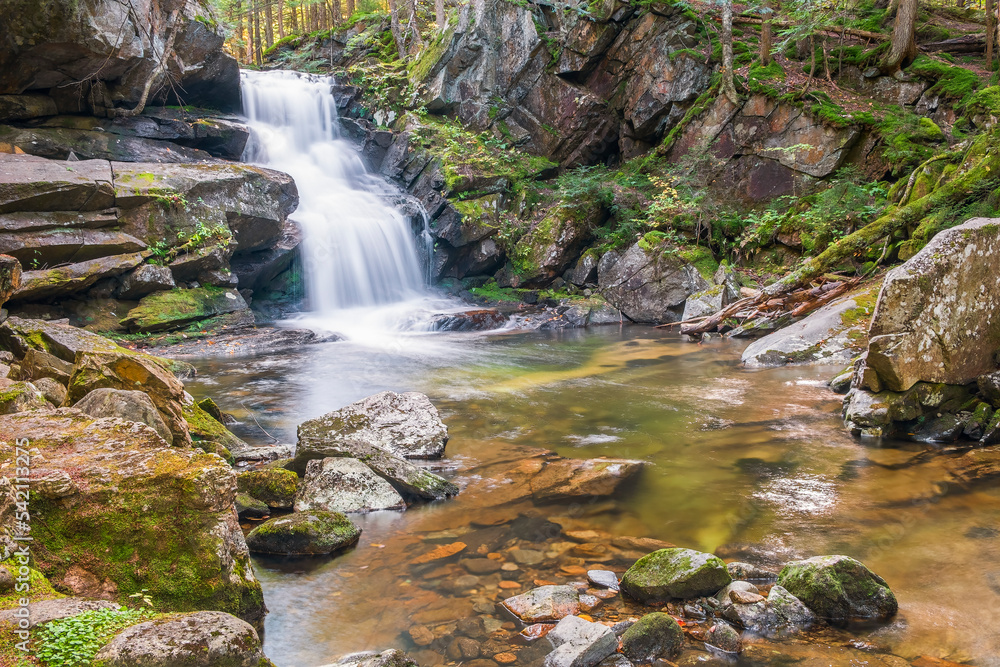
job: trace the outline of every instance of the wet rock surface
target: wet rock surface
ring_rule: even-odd
[[[271,519],[254,528],[246,537],[246,543],[251,552],[264,554],[294,556],[325,555],[338,551],[353,545],[358,541],[361,531],[341,513],[313,510],[309,510]]]
[[[301,490],[294,503],[295,511],[317,509],[349,513],[404,509],[406,505],[401,495],[386,481],[357,459],[347,458],[329,458],[320,460],[313,460],[308,463]]]

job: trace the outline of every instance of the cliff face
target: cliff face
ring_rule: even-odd
[[[4,29],[0,35],[0,95],[40,95],[29,102],[34,108],[19,117],[82,113],[105,117],[110,107],[134,107],[140,98],[148,76],[164,59],[171,85],[153,87],[150,102],[165,102],[205,106],[229,112],[240,109],[238,63],[221,49],[224,37],[205,0],[134,0],[125,4],[114,0],[13,0],[5,4]],[[13,121],[19,114],[0,114]],[[173,36],[171,52],[163,52]]]

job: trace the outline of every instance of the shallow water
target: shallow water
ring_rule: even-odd
[[[525,334],[401,337],[372,348],[345,342],[316,345],[278,356],[199,360],[200,379],[189,387],[196,396],[211,395],[262,443],[269,442],[250,417],[281,442],[293,442],[296,424],[383,389],[425,391],[440,409],[451,434],[446,457],[437,467],[465,489],[458,499],[354,518],[364,531],[358,547],[334,558],[315,561],[255,560],[269,612],[265,628],[265,652],[280,667],[313,667],[354,651],[397,647],[411,652],[423,666],[444,663],[448,658],[415,646],[406,631],[417,623],[444,634],[457,620],[489,610],[486,604],[531,588],[536,578],[562,583],[581,579],[561,568],[607,566],[622,571],[629,553],[582,554],[558,530],[594,529],[614,535],[647,536],[737,559],[786,559],[838,552],[859,558],[887,580],[899,598],[901,611],[895,622],[878,629],[825,633],[829,645],[890,652],[911,660],[923,654],[982,665],[1000,665],[1000,492],[993,490],[940,498],[935,483],[946,478],[948,459],[909,442],[869,446],[850,437],[839,420],[840,398],[824,386],[837,369],[806,367],[751,371],[739,367],[740,343],[713,341],[697,346],[652,328],[612,328]],[[542,506],[506,496],[501,473],[531,454],[532,448],[548,448],[568,457],[613,456],[644,459],[650,464],[624,496],[613,501]],[[509,555],[513,546],[543,551],[542,563],[484,577],[469,590],[453,591],[463,570],[456,564],[413,567],[410,561],[436,546],[460,540],[474,550]],[[625,618],[631,610],[612,600],[594,613]],[[813,661],[800,664],[856,664],[846,653]],[[499,590],[499,576],[521,583],[521,589]],[[683,659],[696,662],[709,656],[691,650]],[[521,647],[520,665],[538,657]],[[485,617],[506,621],[498,612]]]

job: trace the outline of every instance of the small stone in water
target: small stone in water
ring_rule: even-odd
[[[521,565],[535,565],[541,563],[545,557],[542,551],[524,549],[514,549],[509,553],[515,562]]]
[[[449,557],[457,554],[466,549],[467,545],[461,542],[457,542],[447,545],[442,545],[423,555],[418,557],[411,562],[414,564],[422,564]]]
[[[485,614],[491,614],[495,612],[495,604],[488,600],[481,600],[474,603],[473,609],[476,613]]]
[[[683,608],[684,614],[689,618],[701,620],[706,618],[706,614],[702,608],[696,607],[692,605],[685,605]]]
[[[504,623],[498,619],[488,616],[483,618],[483,621],[485,630],[487,634],[492,634],[502,629]]]
[[[493,655],[493,660],[500,664],[511,664],[516,662],[517,658],[515,654],[508,652],[504,652]]]
[[[571,576],[577,576],[586,574],[587,571],[586,568],[576,565],[564,565],[559,569],[565,574]]]
[[[601,600],[596,597],[589,595],[583,594],[585,595],[580,595],[579,599],[581,607],[584,611],[590,611],[597,607],[600,604]]]
[[[595,585],[600,586],[615,591],[619,591],[619,583],[616,573],[606,570],[589,570],[587,573],[588,580]]]
[[[418,646],[426,646],[432,643],[435,638],[433,634],[426,626],[417,625],[410,628],[408,632],[414,643]]]
[[[498,561],[485,558],[475,558],[473,559],[464,559],[459,562],[466,570],[475,575],[482,575],[494,573],[501,569],[502,565]]]
[[[500,569],[503,571],[515,571],[519,570],[519,566],[517,564],[508,562],[502,564]]]
[[[734,603],[741,604],[753,604],[765,600],[764,596],[754,593],[745,591],[731,590],[729,593],[729,597]]]
[[[526,626],[519,634],[522,638],[530,642],[545,637],[555,626],[555,624],[543,623]]]
[[[600,599],[604,600],[611,599],[617,596],[619,594],[616,591],[608,589],[599,589],[589,588],[585,591],[587,595],[591,595]]]
[[[510,589],[519,588],[522,586],[519,582],[504,580],[499,583],[499,587],[502,589]]]
[[[535,579],[532,583],[536,586],[545,586],[556,585],[555,582],[543,579]]]
[[[477,616],[460,619],[457,624],[457,632],[471,638],[476,639],[483,637],[486,633],[485,626],[482,618]]]

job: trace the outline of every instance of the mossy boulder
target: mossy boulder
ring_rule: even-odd
[[[359,538],[362,531],[343,514],[338,512],[316,511],[307,511],[271,519],[260,525],[247,535],[247,544],[250,550],[256,553],[279,555],[323,555],[335,552],[355,544]]]
[[[299,478],[295,472],[279,468],[253,471],[240,473],[237,478],[237,485],[239,492],[261,501],[273,508],[291,508],[294,503],[299,484]]]
[[[247,623],[228,614],[215,611],[203,611],[192,613],[162,617],[134,625],[121,632],[98,652],[93,661],[93,667],[173,667],[181,665],[188,667],[259,667],[265,663],[261,642],[255,629]]]
[[[147,394],[141,391],[130,391],[106,388],[99,388],[89,393],[76,403],[74,407],[95,418],[118,418],[147,424],[161,436],[167,444],[172,444],[173,437],[155,406]]]
[[[182,405],[183,416],[187,422],[193,444],[208,451],[218,452],[223,449],[230,453],[237,453],[248,450],[252,447],[228,430],[225,426],[202,407],[202,403],[187,403]]]
[[[238,493],[235,500],[235,508],[240,519],[246,519],[250,518],[257,519],[264,518],[270,514],[270,509],[267,504],[244,493]]]
[[[181,328],[189,324],[216,316],[248,309],[245,299],[235,290],[216,287],[202,287],[194,289],[174,290],[156,292],[143,298],[137,307],[133,308],[120,323],[133,332],[154,332]]]
[[[67,401],[71,406],[93,390],[101,388],[128,390],[141,390],[147,394],[160,413],[172,435],[174,446],[188,446],[191,441],[187,423],[184,416],[183,405],[187,401],[183,385],[157,358],[119,348],[109,352],[87,352],[78,354],[72,377],[69,382]]]
[[[620,585],[623,592],[640,602],[657,603],[679,598],[690,598],[713,594],[730,583],[732,579],[723,561],[714,555],[683,548],[668,548],[656,551],[640,559],[623,575]]]
[[[10,414],[33,411],[48,411],[53,408],[35,385],[29,382],[0,379],[0,414]]]
[[[590,238],[593,229],[600,225],[602,212],[600,205],[575,202],[574,206],[556,206],[517,242],[511,254],[511,260],[520,285],[529,286],[546,284],[564,273]]]
[[[54,583],[79,595],[96,595],[125,603],[130,595],[145,590],[163,611],[221,610],[252,620],[263,618],[263,598],[235,512],[236,478],[231,468],[215,456],[168,445],[147,425],[119,419],[95,419],[74,410],[63,409],[53,412],[0,416],[0,432],[28,439],[37,453],[31,460],[32,553],[36,567]],[[0,452],[0,464],[6,472],[0,482],[9,486],[14,470],[14,447]],[[0,494],[0,522],[10,526],[16,507],[10,494]]]
[[[683,630],[675,620],[666,613],[656,612],[644,616],[626,630],[621,640],[621,652],[631,660],[637,663],[650,663],[659,658],[670,659],[679,653],[684,640]]]
[[[834,623],[843,623],[858,619],[884,621],[895,615],[898,610],[897,600],[885,581],[859,561],[844,555],[832,555],[815,557],[787,564],[779,574],[778,584],[800,600],[812,611],[822,618]]]

